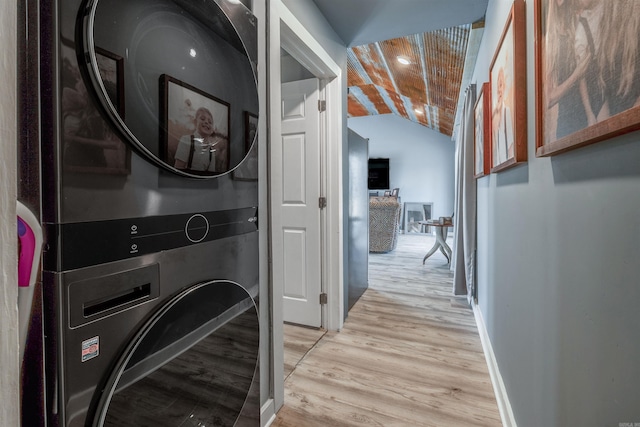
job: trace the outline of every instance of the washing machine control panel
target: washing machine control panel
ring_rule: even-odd
[[[198,243],[204,240],[208,234],[209,228],[209,223],[207,219],[204,215],[200,214],[194,214],[187,222],[185,228],[185,233],[188,239],[193,243]]]
[[[49,271],[65,271],[119,260],[238,235],[253,232],[258,229],[256,207],[238,209],[198,213],[91,222],[60,224],[46,224],[47,243],[44,254],[44,268]],[[60,250],[54,251],[57,246]]]

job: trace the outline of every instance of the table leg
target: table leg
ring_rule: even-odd
[[[447,263],[450,263],[451,261],[450,256],[443,246],[439,246],[441,247],[439,248],[441,252],[445,257],[447,259]]]
[[[447,263],[450,264],[452,260],[452,250],[446,242],[448,231],[448,225],[434,225],[435,231],[436,241],[434,245],[425,256],[423,259],[423,264],[425,264],[425,261],[439,249],[443,254],[447,260]]]
[[[424,265],[427,258],[428,258],[436,252],[440,247],[440,244],[437,240],[436,242],[432,248],[430,250],[425,256],[423,259],[423,263]],[[436,232],[437,234],[437,229]]]
[[[451,248],[447,245],[446,241],[446,237],[448,233],[447,226],[436,226],[436,244],[444,255],[447,260],[447,263],[450,263],[452,255],[451,252]]]
[[[446,226],[441,228],[443,228],[443,239],[441,243],[444,250],[448,253],[448,257],[449,263],[451,262],[452,258],[452,250],[446,242],[446,240],[448,233],[448,227]]]

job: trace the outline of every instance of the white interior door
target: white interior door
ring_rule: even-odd
[[[273,169],[279,172],[281,180],[273,187],[275,206],[280,212],[273,217],[274,265],[274,279],[283,281],[283,321],[315,327],[321,327],[321,307],[320,303],[322,254],[321,247],[321,214],[319,204],[321,188],[320,171],[321,159],[319,97],[319,79],[313,78],[304,80],[282,84],[281,105],[281,139],[274,149],[282,152],[274,157]]]

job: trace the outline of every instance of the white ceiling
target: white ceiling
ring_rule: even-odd
[[[413,34],[422,33],[447,28],[458,25],[473,23],[484,18],[488,0],[313,0],[338,35],[345,43],[349,47],[357,46]]]

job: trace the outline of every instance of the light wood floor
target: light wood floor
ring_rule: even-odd
[[[325,334],[325,330],[312,328],[308,328],[284,323],[284,376],[285,380],[294,370],[298,364]]]
[[[500,426],[501,422],[473,314],[464,297],[452,297],[452,275],[442,254],[436,253],[422,266],[422,258],[436,239],[430,236],[401,235],[397,249],[387,254],[370,254],[369,288],[350,312],[343,329],[337,333],[310,330],[289,325],[285,325],[285,358],[289,366],[285,374],[285,403],[271,426],[278,427],[400,426]]]

